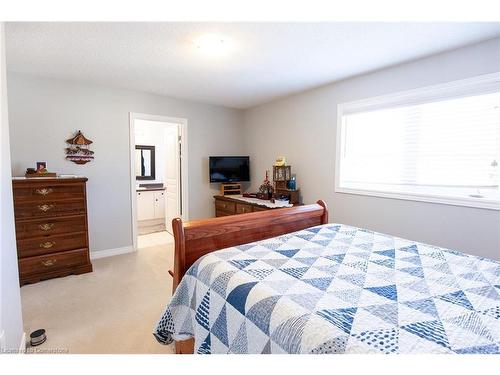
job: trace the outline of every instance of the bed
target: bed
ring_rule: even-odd
[[[159,342],[169,344],[175,341],[177,353],[417,353],[467,353],[500,354],[500,263],[495,261],[342,224],[328,224],[328,211],[323,201],[311,205],[184,223],[177,219],[173,223],[175,240],[174,295],[153,332]]]

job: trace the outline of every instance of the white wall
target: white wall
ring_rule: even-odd
[[[135,130],[135,144],[140,145],[155,146],[155,180],[138,180],[137,183],[165,183],[166,161],[166,156],[165,133],[167,129],[164,122],[151,121],[147,120],[141,120],[137,119],[134,124]],[[169,126],[178,126],[176,123]]]
[[[36,161],[47,161],[50,171],[88,176],[88,205],[91,252],[132,245],[131,223],[129,133],[129,112],[141,113],[183,118],[188,119],[189,155],[189,219],[213,217],[213,195],[217,193],[218,185],[209,185],[208,170],[208,156],[218,154],[239,154],[243,148],[241,111],[150,94],[86,84],[30,76],[9,72],[8,77],[10,127],[11,131],[12,169],[14,175],[22,175],[27,167],[33,166]],[[95,160],[85,165],[77,165],[64,159],[65,140],[75,131],[79,129],[94,142],[90,147],[95,153]]]
[[[363,196],[334,193],[334,166],[337,104],[459,79],[500,71],[500,38],[489,41],[382,70],[298,94],[245,111],[244,116],[244,128],[247,151],[250,155],[253,180],[252,188],[256,189],[266,169],[270,169],[277,155],[285,155],[292,166],[292,172],[297,174],[297,183],[306,204],[321,199],[327,201],[331,214],[329,220],[371,229],[419,241],[496,259],[500,259],[500,211]]]
[[[1,173],[0,196],[0,226],[1,230],[0,243],[0,337],[3,333],[7,350],[17,350],[20,346],[23,333],[19,280],[18,276],[17,255],[14,220],[10,162],[9,130],[7,104],[7,90],[5,68],[4,24],[0,22],[0,140],[0,169]]]

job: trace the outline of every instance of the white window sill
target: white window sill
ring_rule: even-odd
[[[451,196],[428,194],[429,193],[424,194],[412,192],[392,192],[370,189],[365,189],[349,187],[345,187],[335,186],[335,193],[341,193],[361,195],[387,198],[405,200],[434,203],[475,208],[480,208],[494,210],[500,210],[500,200],[487,197],[477,198],[466,196]]]

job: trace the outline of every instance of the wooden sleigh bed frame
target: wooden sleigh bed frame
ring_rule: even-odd
[[[178,217],[172,221],[173,232],[175,241],[174,270],[168,272],[173,278],[173,292],[189,268],[197,259],[213,251],[266,239],[297,231],[319,225],[328,223],[328,211],[324,201],[320,200],[315,204],[257,212],[188,222],[184,223]],[[192,354],[194,350],[194,338],[184,341],[175,341],[176,354]]]

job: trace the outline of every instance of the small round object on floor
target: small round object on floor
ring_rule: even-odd
[[[45,329],[38,329],[30,334],[30,345],[32,346],[36,346],[40,345],[46,341],[46,333]]]

